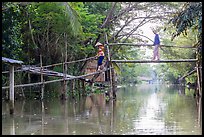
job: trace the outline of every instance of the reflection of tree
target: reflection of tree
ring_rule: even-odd
[[[179,95],[177,94],[173,94],[168,97],[166,101],[167,101],[168,105],[166,106],[165,117],[165,123],[167,126],[168,127],[176,127],[176,129],[181,128],[185,129],[185,131],[184,132],[188,134],[192,134],[194,133],[190,131],[194,131],[197,130],[196,126],[194,126],[198,124],[194,122],[197,116],[197,114],[195,111],[196,103],[192,96],[191,97],[187,96],[179,97]]]
[[[114,108],[118,111],[116,112],[114,117],[115,121],[114,123],[117,123],[114,128],[115,128],[115,132],[121,134],[127,132],[124,130],[128,130],[127,127],[131,128],[129,129],[134,129],[135,125],[134,124],[133,119],[137,119],[139,117],[139,113],[142,108],[142,106],[146,103],[145,100],[147,100],[148,97],[151,92],[152,94],[152,90],[154,89],[148,88],[150,86],[143,85],[145,86],[140,86],[136,87],[136,86],[131,87],[127,87],[123,89],[121,88],[117,97],[120,102],[117,102],[116,100],[117,105],[117,109],[116,107]]]
[[[61,106],[63,114],[64,121],[65,119],[64,126],[65,134],[69,134],[69,128],[68,124],[69,126],[68,113],[68,104],[67,106],[68,102],[67,100],[61,100],[61,104],[62,108]]]
[[[44,135],[44,120],[45,114],[44,101],[42,101],[41,104],[41,108],[42,112],[41,115],[42,119],[41,126],[42,129],[40,130],[42,131],[41,134]]]
[[[114,129],[113,131],[114,128],[115,130],[115,121],[114,118],[115,120],[115,115],[116,111],[115,113],[116,109],[116,106],[115,108],[116,102],[115,100],[111,100],[111,121],[110,119],[111,123],[111,133],[113,134]]]
[[[185,87],[181,85],[179,85],[178,88],[178,94],[181,95],[185,95]]]
[[[203,128],[202,127],[202,98],[201,97],[197,97],[196,100],[196,105],[198,116],[198,123],[199,127]]]
[[[103,134],[102,128],[101,125],[101,114],[100,116],[101,106],[103,104],[99,104],[98,100],[99,99],[95,97],[97,96],[92,95],[90,96],[92,103],[92,105],[95,105],[97,110],[97,115],[98,115],[97,119],[97,123],[99,128],[99,134]],[[100,97],[100,96],[99,95],[99,97]]]

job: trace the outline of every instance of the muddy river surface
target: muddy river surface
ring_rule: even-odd
[[[143,84],[141,85],[133,86],[129,85],[125,87],[120,87],[117,92],[117,100],[106,102],[104,94],[93,94],[89,96],[78,99],[70,99],[66,101],[62,101],[58,98],[53,99],[47,98],[43,102],[35,99],[19,100],[15,100],[15,108],[13,116],[9,115],[9,105],[7,101],[2,100],[2,134],[5,135],[80,135],[154,135],[202,135],[202,100],[193,96],[194,90],[190,89],[183,89],[177,86],[169,85],[147,84]]]

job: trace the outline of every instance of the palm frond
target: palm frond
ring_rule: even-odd
[[[64,2],[65,8],[65,12],[68,16],[70,20],[71,28],[73,32],[73,33],[75,36],[79,33],[81,32],[81,25],[79,21],[79,17],[76,11],[70,6],[68,2]]]

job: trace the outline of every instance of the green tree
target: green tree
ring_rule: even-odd
[[[193,44],[196,48],[197,46],[197,52],[198,66],[196,67],[201,67],[202,65],[202,27],[202,2],[186,2],[183,6],[183,8],[179,11],[174,16],[169,22],[170,23],[175,27],[175,30],[172,35],[172,41],[176,36],[177,38],[180,34],[193,36],[192,33],[195,33],[196,35],[196,42],[195,40]],[[201,85],[202,88],[202,80],[199,80],[200,82],[201,83],[197,85]],[[191,37],[190,37],[188,38],[193,38]]]
[[[22,42],[21,27],[22,24],[21,19],[22,19],[21,14],[20,6],[17,4],[10,2],[3,2],[2,5],[2,52],[2,56],[19,60],[21,60],[23,51],[22,50],[22,46],[23,40]]]

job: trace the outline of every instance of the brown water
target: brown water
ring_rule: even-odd
[[[194,90],[181,90],[181,88],[164,85],[158,85],[148,84],[146,85],[130,86],[118,89],[117,96],[117,100],[115,101],[106,102],[103,94],[97,94],[75,100],[60,101],[59,99],[47,99],[42,102],[38,100],[15,100],[15,112],[14,116],[9,116],[9,106],[7,102],[2,101],[2,135],[12,135],[10,134],[20,135],[81,135],[118,134],[129,135],[127,134],[144,135],[202,135],[202,112],[201,99],[196,99],[193,95]]]

